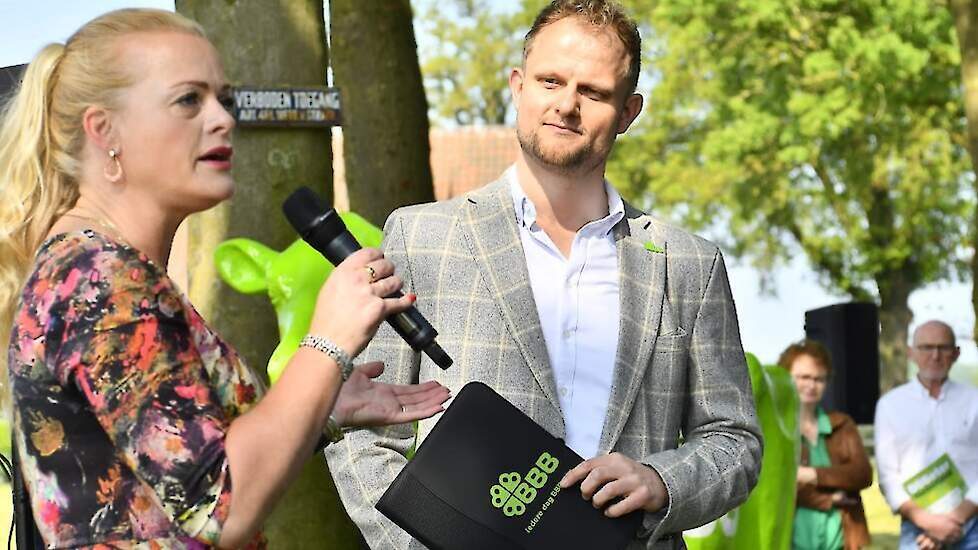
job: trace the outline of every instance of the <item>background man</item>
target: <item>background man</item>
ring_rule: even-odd
[[[444,373],[414,352],[390,331],[377,336],[366,354],[387,363],[386,381],[437,380],[455,391],[473,379],[485,382],[584,457],[594,457],[569,472],[561,485],[579,484],[583,496],[615,517],[641,508],[647,516],[633,548],[682,548],[678,532],[718,517],[745,499],[758,476],[761,447],[751,390],[723,260],[715,245],[655,220],[627,204],[604,179],[605,165],[617,135],[625,132],[642,109],[643,98],[634,92],[639,72],[640,40],[635,24],[614,4],[593,0],[558,0],[541,12],[525,39],[523,65],[511,71],[510,86],[517,107],[518,161],[498,181],[456,200],[399,209],[385,226],[385,253],[397,266],[406,287],[419,296],[418,306],[440,331],[439,341],[457,363]],[[417,548],[421,546],[372,508],[405,462],[404,453],[415,440],[410,425],[393,429],[355,432],[326,453],[346,508],[373,548]],[[420,422],[418,438],[421,442],[435,423]]]
[[[893,510],[902,516],[900,548],[904,550],[919,548],[936,548],[940,544],[954,545],[950,548],[978,549],[978,505],[978,389],[949,380],[947,375],[960,353],[951,327],[940,321],[933,320],[920,325],[913,334],[913,345],[908,348],[908,355],[920,369],[917,376],[907,383],[892,390],[882,397],[877,405],[875,421],[875,443],[881,489]],[[929,511],[913,501],[904,486],[905,482],[946,453],[952,461],[968,486],[961,502],[947,514]]]

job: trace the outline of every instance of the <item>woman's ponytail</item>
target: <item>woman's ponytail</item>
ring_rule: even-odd
[[[41,50],[27,68],[19,87],[7,103],[0,118],[0,349],[6,350],[13,313],[24,278],[38,246],[58,215],[73,204],[77,196],[77,188],[67,184],[54,167],[51,128],[49,124],[51,93],[65,48],[62,44],[50,44]]]
[[[129,67],[120,62],[119,39],[132,33],[149,32],[181,32],[204,36],[203,29],[196,23],[176,13],[152,9],[123,9],[104,14],[81,27],[64,45],[52,44],[41,50],[27,68],[21,84],[0,115],[0,368],[0,404],[7,394],[7,347],[20,292],[39,246],[57,219],[75,204],[79,195],[78,181],[81,164],[80,159],[86,141],[82,120],[85,110],[91,106],[115,109],[124,90],[132,84],[134,77]]]

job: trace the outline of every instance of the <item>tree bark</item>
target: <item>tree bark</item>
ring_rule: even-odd
[[[907,381],[907,346],[909,325],[914,315],[908,305],[909,296],[914,289],[914,285],[907,283],[899,273],[889,273],[879,279],[887,282],[879,284],[880,296],[880,320],[881,330],[879,346],[880,354],[880,395]]]
[[[233,345],[251,367],[262,372],[278,340],[275,314],[266,295],[247,296],[238,293],[220,281],[212,255],[218,243],[233,237],[249,237],[281,251],[298,237],[279,211],[283,201],[297,186],[308,185],[330,199],[332,191],[332,159],[329,130],[321,129],[238,129],[233,134],[235,197],[212,209],[190,217],[188,262],[190,299],[214,328]],[[223,59],[226,76],[232,85],[284,86],[324,86],[328,60],[322,0],[229,0],[221,3],[208,0],[176,0],[176,10],[202,24]],[[272,548],[357,548],[357,534],[338,499],[321,456],[312,458],[273,514],[265,523],[265,532]]]
[[[978,175],[978,0],[951,0],[950,5],[954,18],[961,56],[961,67],[964,92],[964,104],[967,121],[967,146],[972,163],[972,167]],[[976,208],[973,220],[973,254],[971,265],[973,284],[972,298],[974,311],[978,317],[978,208]],[[978,322],[973,328],[974,339],[978,342]],[[978,194],[978,177],[974,183]]]
[[[381,226],[393,209],[403,205],[434,200],[430,162],[429,127],[425,94],[421,79],[409,0],[330,0],[331,53],[334,82],[341,90],[345,170],[350,209]]]

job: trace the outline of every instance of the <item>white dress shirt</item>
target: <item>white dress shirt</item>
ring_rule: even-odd
[[[554,243],[536,222],[536,210],[518,182],[515,166],[505,173],[509,179],[531,286],[558,392],[558,396],[565,423],[565,443],[586,459],[593,457],[597,452],[610,397],[619,336],[619,278],[617,252],[612,229],[624,216],[624,206],[620,195],[605,181],[609,214],[582,227],[574,237],[569,256],[565,258]]]
[[[875,448],[881,489],[894,512],[910,498],[903,486],[904,482],[946,452],[968,485],[965,498],[978,504],[978,389],[949,380],[944,383],[937,398],[933,398],[915,376],[911,381],[894,389],[882,397],[877,405],[875,419]]]

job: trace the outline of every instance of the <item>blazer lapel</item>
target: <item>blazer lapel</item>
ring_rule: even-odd
[[[506,176],[471,195],[462,206],[460,217],[462,232],[465,236],[472,254],[479,267],[485,282],[509,330],[535,379],[553,405],[560,410],[554,378],[532,290],[508,181]]]
[[[626,216],[615,228],[619,266],[620,296],[620,319],[619,338],[610,399],[599,446],[599,453],[607,453],[614,447],[634,404],[648,365],[659,327],[665,291],[667,242],[658,239],[650,218],[626,203]]]

